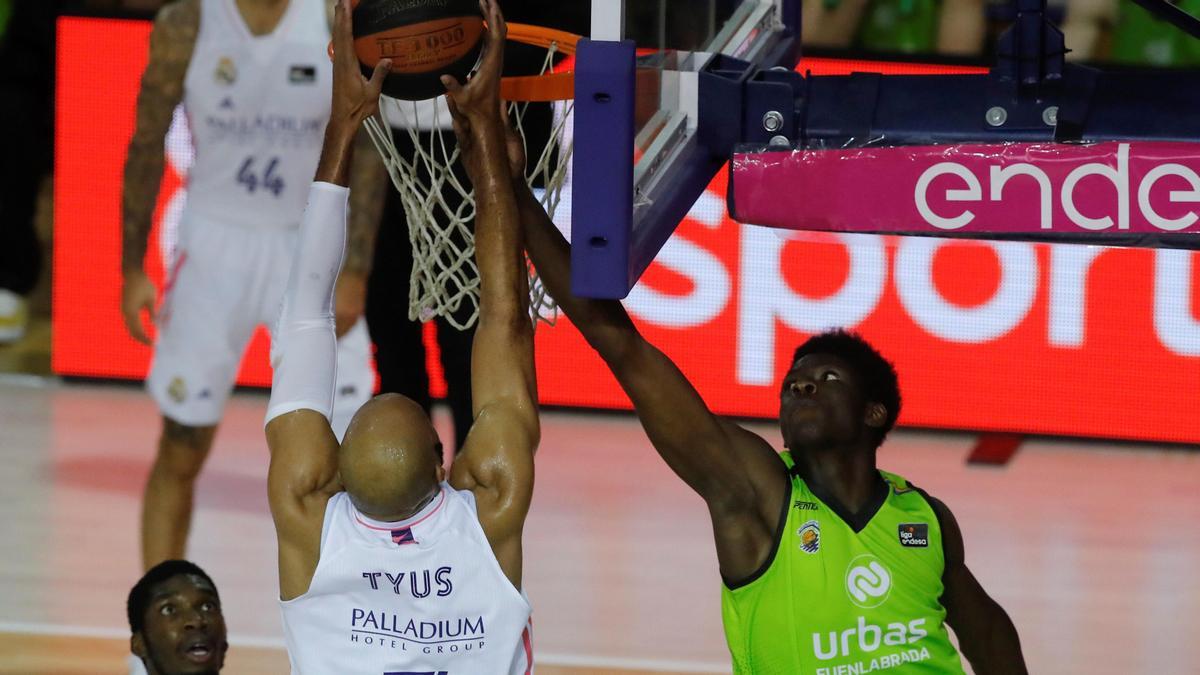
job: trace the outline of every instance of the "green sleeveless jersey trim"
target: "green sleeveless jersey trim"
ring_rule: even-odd
[[[751,675],[843,675],[873,673],[963,673],[960,657],[951,643],[944,622],[946,612],[940,601],[944,564],[941,529],[937,516],[923,494],[898,475],[879,471],[888,491],[876,513],[864,522],[849,524],[814,493],[798,475],[791,478],[791,492],[771,559],[758,574],[740,586],[722,585],[723,623],[736,674]],[[780,455],[790,471],[794,465],[789,452]]]

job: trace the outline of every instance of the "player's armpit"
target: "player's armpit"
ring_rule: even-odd
[[[944,555],[943,582],[945,586],[942,602],[947,611],[946,622],[955,632],[962,653],[978,675],[1015,675],[1027,673],[1018,635],[1014,624],[1001,606],[988,595],[965,564],[964,545],[960,529],[952,513],[939,499],[928,498],[941,526]]]
[[[522,404],[500,401],[484,406],[477,415],[460,454],[451,468],[450,484],[457,489],[470,490],[475,496],[479,521],[504,572],[517,588],[521,588],[521,534],[531,503],[534,481],[534,456],[539,440],[536,406],[530,411],[517,409]]]
[[[129,147],[124,172],[123,195],[123,269],[141,269],[146,249],[164,166],[164,139],[172,121],[174,110],[183,97],[184,82],[199,26],[199,0],[181,0],[165,6],[157,15],[151,35],[149,60],[142,77],[137,103],[135,129]]]
[[[338,443],[324,415],[313,410],[301,409],[272,418],[266,426],[266,434],[271,456],[268,474],[268,499],[279,542],[279,563],[281,599],[290,599],[306,593],[319,559],[320,538],[326,504],[331,496],[338,491],[337,470]]]

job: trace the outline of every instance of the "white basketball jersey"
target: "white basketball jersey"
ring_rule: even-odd
[[[331,105],[332,66],[326,52],[330,38],[324,0],[291,0],[272,34],[252,36],[233,0],[201,0],[199,31],[185,81],[184,103],[195,148],[195,160],[188,176],[188,198],[184,218],[189,212],[228,224],[250,226],[298,226],[318,160]]]
[[[344,491],[333,496],[327,504],[322,531],[319,562],[307,594],[281,604],[285,636],[293,675],[376,675],[420,673],[438,675],[519,675],[533,672],[529,602],[524,594],[516,589],[502,571],[478,520],[474,495],[442,483],[440,494],[415,517],[400,523],[379,523],[359,514]]]

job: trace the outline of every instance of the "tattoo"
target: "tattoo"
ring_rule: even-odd
[[[173,444],[180,445],[197,450],[204,450],[211,439],[215,430],[215,426],[190,426],[179,423],[164,416],[163,438]]]
[[[164,140],[171,123],[174,111],[183,96],[184,80],[193,49],[199,24],[199,0],[180,0],[166,6],[158,13],[150,39],[149,61],[142,78],[137,102],[136,123],[124,168],[123,203],[123,269],[141,269],[146,250],[164,167]]]
[[[372,267],[375,242],[382,214],[386,191],[391,185],[384,164],[364,128],[360,130],[356,138],[350,170],[350,196],[346,256],[343,270],[367,275]]]

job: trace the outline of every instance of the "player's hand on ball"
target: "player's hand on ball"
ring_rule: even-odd
[[[363,121],[377,112],[383,83],[392,63],[390,59],[381,59],[377,64],[369,80],[363,76],[354,47],[351,0],[338,0],[335,10],[333,45],[333,91],[330,127],[337,125],[346,125],[351,129],[356,129]]]
[[[157,296],[157,290],[153,283],[142,270],[135,270],[125,272],[122,293],[122,311],[127,329],[132,337],[143,344],[151,345],[152,341],[145,331],[142,320],[142,310],[146,312],[152,324],[158,320],[155,309]]]
[[[498,112],[495,101],[499,101],[499,87],[503,62],[504,43],[507,35],[507,26],[496,0],[480,0],[480,7],[487,21],[488,31],[485,38],[484,55],[479,69],[464,85],[451,75],[443,75],[441,79],[447,90],[447,99],[452,114],[455,118],[464,117],[469,123],[496,119]],[[467,124],[467,132],[474,125]]]

